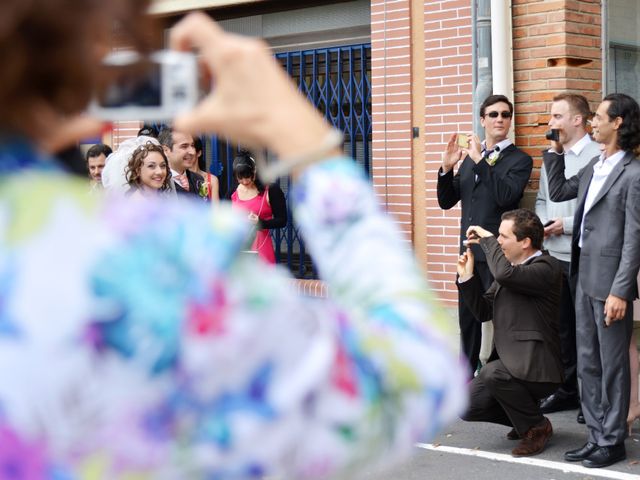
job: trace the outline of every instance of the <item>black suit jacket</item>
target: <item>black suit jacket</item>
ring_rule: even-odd
[[[519,265],[511,265],[504,255],[495,237],[488,237],[480,240],[480,246],[485,253],[488,266],[496,281],[484,293],[477,274],[466,282],[457,284],[463,300],[478,320],[483,322],[493,319],[495,348],[493,358],[497,355],[513,377],[527,381],[561,383],[563,379],[563,366],[561,358],[559,334],[559,310],[561,293],[562,269],[558,260],[545,253]]]
[[[177,183],[174,178],[175,189],[176,187],[176,193],[180,195],[194,195],[200,198],[198,192],[200,185],[204,182],[204,178],[200,175],[190,171],[191,170],[186,170],[186,172],[189,184],[189,191],[184,190],[178,181]]]
[[[497,235],[502,213],[518,208],[519,203],[530,176],[533,164],[531,157],[512,144],[501,152],[498,160],[492,168],[485,160],[475,164],[468,155],[463,161],[455,175],[450,171],[443,176],[441,168],[438,173],[437,192],[439,206],[444,210],[452,209],[460,200],[462,208],[460,242],[460,252],[463,252],[462,240],[466,237],[466,230],[471,225],[479,225]],[[474,245],[472,249],[477,261],[485,262],[484,252],[479,247]]]

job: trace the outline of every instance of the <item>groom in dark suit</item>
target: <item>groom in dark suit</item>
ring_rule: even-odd
[[[475,135],[468,135],[469,142],[465,142],[456,134],[452,135],[443,156],[443,162],[438,174],[437,196],[440,207],[445,210],[450,209],[460,202],[462,210],[460,242],[464,239],[469,225],[480,225],[497,236],[501,213],[517,208],[529,179],[533,165],[531,157],[514,146],[508,137],[513,115],[513,104],[504,95],[490,95],[482,104],[479,112],[481,124],[485,132],[485,141],[481,143]],[[462,352],[469,361],[471,377],[477,369],[481,344],[481,326],[461,300],[459,300],[459,320]],[[475,256],[475,272],[486,290],[492,281],[483,250],[473,245],[472,250]],[[462,160],[455,176],[453,169]],[[465,250],[460,243],[460,254]]]
[[[605,467],[626,458],[624,442],[627,435],[627,418],[630,396],[629,346],[632,328],[633,302],[638,297],[637,276],[640,265],[640,163],[634,153],[640,145],[640,108],[635,100],[625,94],[610,94],[603,99],[592,121],[594,140],[604,146],[602,154],[591,161],[573,177],[566,179],[563,146],[557,142],[552,142],[552,147],[543,157],[548,176],[550,198],[555,201],[578,200],[574,221],[572,245],[571,274],[577,276],[576,309],[577,356],[578,377],[581,382],[581,403],[589,433],[587,444],[565,453],[566,461],[581,461],[585,467]]]
[[[498,238],[482,227],[470,226],[467,232],[468,244],[477,246],[483,251],[489,268],[495,280],[487,291],[474,271],[474,255],[469,247],[459,258],[457,268],[459,277],[457,283],[461,297],[479,323],[494,319],[494,349],[488,362],[470,384],[470,402],[468,410],[462,418],[468,421],[483,421],[514,427],[507,436],[511,440],[522,439],[512,451],[513,456],[530,456],[542,452],[553,432],[550,421],[540,412],[539,400],[554,392],[563,381],[563,367],[560,350],[559,330],[559,310],[562,280],[562,269],[557,259],[541,251],[545,231],[539,218],[530,210],[520,209],[503,213]]]
[[[176,131],[170,128],[165,128],[158,134],[158,140],[162,146],[169,163],[176,192],[179,195],[194,195],[200,198],[199,191],[200,187],[204,181],[203,177],[190,171],[189,168],[193,167],[197,161],[195,146],[193,136],[187,133]]]

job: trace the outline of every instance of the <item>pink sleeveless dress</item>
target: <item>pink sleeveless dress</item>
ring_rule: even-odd
[[[249,200],[241,200],[236,191],[232,194],[231,198],[233,204],[247,211],[256,214],[260,220],[270,220],[273,216],[272,209],[265,196],[266,191]],[[257,230],[256,237],[252,245],[251,249],[258,252],[258,255],[268,263],[275,264],[275,255],[272,241],[270,235],[270,231],[266,229]]]

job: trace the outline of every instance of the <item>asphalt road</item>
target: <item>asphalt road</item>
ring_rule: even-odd
[[[410,460],[386,472],[369,472],[363,477],[368,480],[499,480],[506,479],[529,480],[580,480],[607,478],[625,480],[640,479],[640,423],[636,422],[635,431],[626,441],[627,459],[605,469],[587,469],[578,464],[565,462],[562,457],[565,451],[579,447],[586,441],[586,427],[575,422],[576,410],[547,415],[553,424],[554,434],[544,452],[538,456],[515,459],[509,453],[516,443],[506,438],[507,427],[483,423],[456,422],[430,444],[416,447],[415,453]]]
[[[554,434],[546,448],[539,456],[516,459],[509,454],[517,442],[506,439],[507,427],[485,423],[473,423],[458,421],[451,425],[439,436],[427,445],[416,446],[414,454],[409,460],[385,472],[367,472],[361,477],[367,480],[576,480],[596,480],[604,478],[622,480],[640,480],[640,421],[636,421],[635,429],[626,442],[627,459],[605,469],[587,469],[578,464],[563,461],[563,452],[583,446],[587,438],[586,427],[576,422],[577,410],[548,414],[554,429]],[[451,322],[457,326],[457,309],[450,308]],[[459,337],[453,337],[454,342],[459,343]]]

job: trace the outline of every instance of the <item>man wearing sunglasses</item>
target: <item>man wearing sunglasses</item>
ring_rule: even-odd
[[[437,193],[439,206],[447,211],[461,201],[460,254],[466,250],[462,243],[469,225],[481,225],[497,237],[502,214],[517,208],[531,173],[533,163],[531,157],[517,148],[508,137],[513,115],[513,105],[505,95],[492,95],[485,99],[480,108],[480,122],[485,132],[485,139],[482,143],[475,134],[465,136],[452,134],[443,155],[442,165],[438,173]],[[477,371],[481,342],[481,324],[463,302],[459,300],[459,320],[461,340],[461,352],[468,359],[471,375]],[[471,249],[475,259],[475,274],[480,280],[485,291],[493,281],[483,250],[474,244]],[[456,174],[452,170],[462,160]]]

